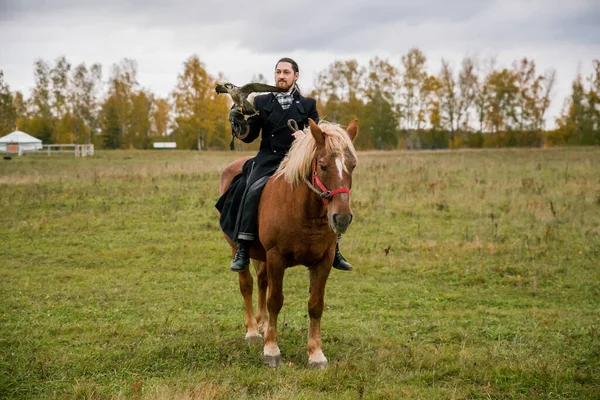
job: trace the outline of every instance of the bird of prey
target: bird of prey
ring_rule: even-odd
[[[250,83],[240,87],[236,86],[228,82],[224,84],[217,84],[216,89],[217,94],[228,93],[231,97],[234,103],[234,107],[246,116],[256,115],[258,111],[254,107],[247,99],[248,95],[255,92],[284,92],[287,90],[261,83]]]

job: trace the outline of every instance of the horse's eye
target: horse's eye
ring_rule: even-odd
[[[325,172],[327,171],[327,166],[320,166],[321,170]]]

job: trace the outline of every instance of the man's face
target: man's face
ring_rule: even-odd
[[[291,63],[287,62],[281,62],[277,64],[275,71],[275,82],[277,87],[287,90],[289,90],[293,87],[294,83],[299,77],[299,73],[295,72],[292,67]]]

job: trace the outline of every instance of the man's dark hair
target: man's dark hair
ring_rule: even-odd
[[[298,64],[292,59],[287,57],[283,57],[285,58],[281,58],[276,64],[275,68],[277,68],[277,65],[282,62],[286,62],[291,64],[294,71],[295,72],[299,72]]]

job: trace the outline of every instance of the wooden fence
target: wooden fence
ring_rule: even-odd
[[[43,148],[41,152],[46,152],[49,157],[51,154],[62,153],[73,153],[75,157],[85,157],[94,155],[94,144],[50,144],[48,145],[43,145]]]

